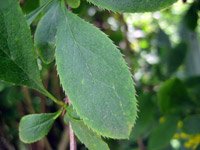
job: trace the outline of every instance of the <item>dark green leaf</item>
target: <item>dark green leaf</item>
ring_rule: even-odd
[[[107,137],[118,138],[128,138],[135,121],[137,112],[134,84],[127,66],[119,51],[108,37],[93,26],[74,15],[68,12],[63,7],[63,16],[62,21],[58,28],[56,44],[56,62],[59,76],[63,87],[78,114],[89,127],[99,134]]]
[[[152,101],[152,95],[150,94],[140,94],[140,96],[138,98],[138,107],[139,111],[138,114],[138,118],[135,126],[131,135],[131,137],[134,141],[140,138],[143,138],[149,135],[155,124],[155,120],[154,115],[155,109],[156,111],[155,105]]]
[[[189,98],[188,93],[182,81],[177,78],[173,78],[166,81],[162,84],[158,92],[158,103],[160,108],[163,113],[187,113],[188,110],[187,110],[190,103],[190,99]]]
[[[188,117],[184,119],[183,124],[183,130],[185,133],[192,134],[199,134],[200,132],[200,114],[196,115],[193,115]]]
[[[22,6],[21,6],[23,11],[26,13],[29,13],[35,9],[39,6],[39,0],[26,0],[22,1]]]
[[[1,2],[0,3],[0,44],[0,79],[9,82],[14,83],[18,85],[25,85],[43,92],[44,90],[40,77],[39,69],[36,62],[35,55],[31,38],[31,34],[22,12],[19,7],[17,1],[13,0],[9,0]]]
[[[55,49],[55,38],[58,22],[59,24],[61,14],[60,3],[57,2],[56,1],[46,13],[45,15],[40,21],[37,27],[37,29],[35,35],[35,44],[38,49],[38,52],[42,60],[47,64],[51,63],[54,59]]]
[[[163,119],[165,120],[164,122],[159,124],[155,129],[154,127],[154,131],[151,134],[149,138],[148,149],[149,150],[161,150],[165,149],[166,146],[169,145],[170,141],[175,133],[176,133],[177,126],[178,120],[178,118],[174,116],[170,116]]]
[[[187,50],[187,44],[183,42],[182,42],[177,45],[176,46],[176,47],[171,50],[168,56],[167,63],[167,69],[169,74],[170,74],[176,71],[180,65],[184,62]]]
[[[197,6],[198,3],[194,2],[188,10],[185,15],[183,21],[184,19],[184,22],[187,28],[193,31],[195,30],[198,24],[198,20],[199,18],[198,13],[199,9],[198,11]]]
[[[98,6],[106,9],[115,11],[120,12],[145,12],[154,11],[162,9],[171,5],[178,0],[88,0],[88,2],[90,2]]]
[[[22,118],[19,125],[19,136],[21,140],[25,143],[32,143],[37,141],[41,139],[45,136],[47,135],[53,124],[56,118],[59,116],[60,112],[56,112],[56,113],[37,114],[28,115]]]
[[[159,28],[156,39],[156,43],[158,51],[159,57],[160,55],[160,60],[162,64],[165,63],[167,63],[165,62],[169,59],[167,58],[169,51],[170,53],[172,48],[170,39],[169,35],[166,34],[164,30],[160,29]]]

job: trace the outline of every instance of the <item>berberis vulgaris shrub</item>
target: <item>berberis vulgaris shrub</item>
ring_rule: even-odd
[[[79,139],[90,149],[95,149],[104,150],[109,149],[108,145],[100,138],[103,137],[117,139],[127,139],[135,123],[137,115],[137,103],[135,95],[134,83],[128,68],[124,60],[122,55],[117,48],[107,36],[97,28],[70,12],[69,8],[79,7],[80,0],[46,0],[41,7],[38,8],[25,17],[22,12],[17,0],[0,0],[0,79],[4,81],[19,85],[27,86],[40,92],[54,101],[60,108],[57,112],[49,113],[27,115],[21,119],[19,127],[19,135],[21,140],[26,143],[31,143],[39,140],[44,137],[48,133],[56,119],[61,115],[63,111],[67,111],[64,117],[65,123],[70,122],[73,130]],[[121,13],[126,12],[146,12],[160,10],[174,3],[177,0],[89,0],[87,1],[101,8]],[[66,95],[72,104],[70,105],[56,98],[45,89],[40,78],[40,72],[38,68],[35,49],[38,49],[39,59],[48,64],[55,60],[55,63],[61,83]],[[34,44],[32,41],[31,32],[28,26],[36,19],[38,15],[43,15],[37,26],[34,36]]]

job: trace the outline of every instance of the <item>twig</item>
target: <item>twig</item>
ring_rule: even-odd
[[[70,122],[69,125],[69,136],[70,146],[70,150],[77,150],[77,144],[75,136],[72,128]],[[64,100],[66,104],[71,105],[70,101],[67,96]]]
[[[71,126],[71,124],[69,124],[69,132],[70,146],[70,150],[77,150],[77,145],[75,136],[73,130]]]
[[[64,131],[63,132],[62,137],[59,144],[58,143],[58,148],[56,149],[61,150],[66,150],[68,146],[69,142],[69,139],[68,134],[65,134],[69,132],[69,131],[68,127],[65,127]]]
[[[142,139],[140,137],[137,141],[137,142],[139,149],[140,150],[145,150],[145,146]]]

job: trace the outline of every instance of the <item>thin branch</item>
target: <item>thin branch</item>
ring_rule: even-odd
[[[76,138],[74,134],[73,130],[70,123],[69,124],[69,136],[70,146],[70,150],[77,150],[77,145]],[[71,105],[70,101],[67,96],[64,100],[66,104]]]
[[[142,139],[140,137],[137,141],[138,146],[139,150],[145,150],[146,149]]]
[[[71,124],[69,124],[69,132],[70,146],[70,150],[77,150],[77,145],[75,136],[73,130],[71,126]]]
[[[68,146],[69,142],[69,139],[68,134],[65,134],[69,132],[69,131],[68,127],[65,127],[64,131],[63,132],[62,137],[58,145],[58,148],[56,149],[61,150],[66,150]]]

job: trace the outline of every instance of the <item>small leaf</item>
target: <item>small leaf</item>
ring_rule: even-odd
[[[188,117],[184,119],[183,124],[183,131],[188,134],[199,134],[200,132],[200,114],[196,114],[198,115],[193,115]]]
[[[46,93],[40,78],[40,74],[35,57],[35,55],[30,31],[24,17],[22,12],[16,0],[7,0],[0,3],[0,45],[0,80],[2,80],[13,83],[19,85],[25,85],[43,92]]]
[[[66,0],[67,4],[72,8],[78,8],[80,5],[80,0]]]
[[[71,117],[70,117],[67,113],[65,117],[67,117],[70,122],[70,123],[75,134],[82,143],[85,144],[86,147],[90,150],[109,150],[109,148],[107,144],[103,141],[101,137],[92,131],[86,126],[82,120],[77,120]]]
[[[44,63],[48,64],[52,62],[54,60],[55,48],[55,37],[57,29],[57,26],[59,22],[61,14],[60,9],[60,3],[56,2],[52,4],[51,8],[47,11],[45,15],[40,21],[37,27],[37,29],[35,33],[35,44],[38,49],[38,52],[40,56]]]
[[[110,10],[118,12],[147,12],[154,11],[162,9],[171,5],[178,0],[88,0],[88,2],[90,2],[100,7]]]
[[[107,137],[116,138],[128,138],[132,128],[135,122],[137,109],[136,106],[136,102],[134,84],[127,66],[119,51],[109,38],[92,25],[84,21],[75,15],[68,12],[64,7],[61,21],[62,20],[58,28],[56,44],[57,48],[55,53],[58,72],[63,87],[77,113],[87,126],[99,134]]]
[[[45,136],[47,135],[53,124],[55,120],[59,115],[60,112],[55,112],[57,113],[36,114],[28,115],[22,118],[19,125],[19,136],[21,140],[25,143],[32,143],[37,141],[41,139]]]
[[[54,0],[48,0],[48,1],[36,9],[29,13],[26,17],[28,25],[32,25],[30,24],[36,19],[38,15],[44,11],[48,6],[50,6],[53,1]]]
[[[164,118],[165,121],[162,123],[161,123],[155,128],[154,129],[149,138],[148,149],[149,150],[161,150],[166,149],[166,146],[169,145],[170,141],[175,133],[176,133],[177,125],[179,119],[177,118],[179,117],[173,116],[169,116]]]

